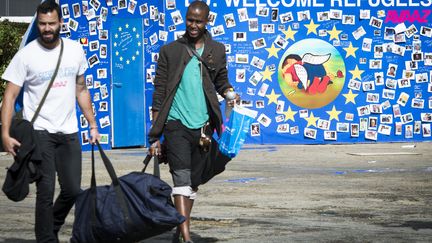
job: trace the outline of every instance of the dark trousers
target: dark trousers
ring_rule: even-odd
[[[167,158],[175,187],[190,186],[193,188],[197,188],[201,183],[201,178],[205,165],[205,161],[208,155],[208,153],[202,150],[199,144],[199,140],[201,136],[201,129],[190,129],[183,125],[180,121],[174,120],[169,120],[165,126],[164,131],[164,135],[167,152]],[[210,134],[210,127],[206,132],[206,134]]]
[[[37,183],[36,202],[35,227],[36,239],[38,243],[53,242],[58,242],[56,234],[64,223],[65,219],[73,205],[77,196],[81,191],[81,173],[82,163],[81,146],[79,140],[78,133],[70,134],[55,134],[44,131],[35,131],[38,135],[38,140],[43,159],[41,165],[42,178]],[[55,185],[56,173],[57,171],[60,188],[60,192],[54,204],[53,201],[55,190]]]

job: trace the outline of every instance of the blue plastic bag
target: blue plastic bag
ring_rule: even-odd
[[[250,125],[255,119],[257,115],[257,111],[245,108],[246,107],[235,106],[232,111],[228,122],[225,126],[225,129],[219,141],[219,150],[225,155],[233,159],[239,152],[241,147],[244,143],[247,133],[248,135]]]

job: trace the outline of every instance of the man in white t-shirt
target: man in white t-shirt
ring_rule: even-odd
[[[33,125],[35,130],[42,155],[42,161],[39,168],[43,176],[36,183],[36,201],[35,230],[37,242],[58,242],[58,232],[81,190],[81,144],[79,139],[76,112],[76,100],[90,126],[91,143],[95,143],[99,136],[97,125],[92,110],[90,94],[85,84],[84,73],[87,68],[87,64],[84,52],[78,43],[67,39],[61,39],[59,35],[62,22],[59,5],[53,1],[45,1],[37,7],[37,25],[39,33],[38,39],[31,42],[16,54],[2,76],[8,82],[4,97],[1,115],[2,125],[2,141],[5,150],[15,156],[20,145],[19,141],[10,136],[9,132],[15,101],[22,87],[24,89],[23,104],[23,118],[30,121],[34,114],[45,92],[56,67],[62,40],[64,44],[63,54],[57,75],[39,114]],[[54,204],[53,201],[55,188],[56,172],[61,190]]]

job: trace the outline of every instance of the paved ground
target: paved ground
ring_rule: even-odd
[[[402,143],[382,144],[328,145],[245,146],[237,158],[229,164],[226,171],[201,188],[193,212],[193,238],[195,242],[225,242],[229,243],[246,242],[432,242],[432,156],[431,143],[408,144]],[[19,203],[12,203],[2,193],[0,197],[0,242],[34,242],[33,230],[34,204],[35,195],[33,186],[29,197]],[[107,151],[119,175],[141,169],[141,161],[144,155],[143,149],[129,149]],[[90,182],[90,153],[84,153],[83,187],[87,188]],[[67,242],[70,236],[73,217],[72,211],[60,236],[62,242]],[[170,242],[170,232],[142,242]],[[98,168],[98,183],[105,183],[109,180],[100,162]],[[0,168],[5,168],[11,161],[10,156],[0,156]],[[162,179],[170,183],[167,165],[161,165]],[[5,171],[0,169],[0,182],[4,180]]]

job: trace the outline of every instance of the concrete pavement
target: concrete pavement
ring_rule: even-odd
[[[284,145],[278,146],[264,145],[256,146],[246,145],[236,159],[229,163],[226,171],[201,187],[194,208],[192,218],[192,235],[194,242],[227,242],[231,243],[244,242],[432,242],[432,156],[431,143],[384,143],[379,144],[321,145]],[[2,193],[0,197],[0,242],[34,242],[33,226],[35,191],[32,184],[30,194],[24,201],[17,203],[10,201]],[[141,169],[145,149],[121,149],[106,151],[119,176]],[[83,157],[83,189],[90,185],[90,153],[86,152]],[[68,242],[73,221],[73,212],[71,212],[60,234],[61,242]],[[109,178],[100,160],[97,166],[97,184],[108,184]],[[10,163],[12,158],[6,155],[0,157],[0,181],[4,182],[5,169]],[[170,242],[172,231],[142,242]],[[171,179],[166,165],[161,165],[161,178],[171,184]]]

